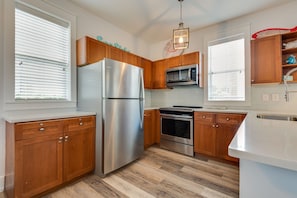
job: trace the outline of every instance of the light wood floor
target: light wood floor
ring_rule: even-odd
[[[216,162],[210,160],[206,161],[182,155],[155,147],[150,147],[139,160],[103,178],[93,175],[85,177],[76,183],[62,189],[46,196],[43,198],[71,198],[114,197],[160,197],[164,198],[185,197],[189,198],[193,197],[197,198],[202,197],[216,198],[217,197],[239,197],[239,171],[237,166]]]
[[[70,185],[62,189],[45,196],[42,198],[83,198],[104,197],[109,198],[116,197],[120,198],[124,197],[141,198],[151,197],[170,198],[180,197],[187,198],[193,197],[198,198],[202,197],[211,198],[216,198],[239,197],[239,170],[237,166],[231,165],[209,160],[203,160],[185,156],[155,147],[150,147],[139,160],[103,178],[93,175],[89,175]],[[0,198],[3,196],[0,192]]]

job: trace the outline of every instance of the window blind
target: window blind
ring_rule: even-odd
[[[208,101],[245,101],[245,55],[244,38],[237,38],[237,36],[227,40],[209,44],[208,49]]]
[[[65,100],[69,99],[70,95],[70,24],[60,19],[23,5],[18,5],[15,10],[15,99],[35,100]]]

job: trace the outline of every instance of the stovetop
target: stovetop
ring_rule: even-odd
[[[187,106],[177,105],[173,105],[173,108],[188,108],[192,109],[199,108],[204,108],[201,106]]]
[[[202,108],[204,107],[200,106],[194,106],[178,105],[173,105],[172,107],[168,107],[160,108],[160,111],[172,111],[187,112],[192,112],[195,110],[193,109]]]

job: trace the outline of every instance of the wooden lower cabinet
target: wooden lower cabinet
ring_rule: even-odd
[[[159,110],[153,109],[155,110],[145,110],[144,115],[144,148],[147,148],[154,144],[159,144],[160,142],[160,124],[157,123],[161,123],[159,121],[160,117],[159,114]]]
[[[84,116],[86,117],[29,122],[21,123],[6,123],[6,167],[5,190],[8,198],[13,197],[23,198],[24,197],[32,197],[44,192],[91,171],[94,169],[95,135],[95,116]],[[83,120],[89,123],[84,125]]]
[[[63,166],[64,174],[64,181],[69,181],[93,170],[95,166],[95,117],[83,117],[81,118],[73,118],[66,120],[66,129],[64,133],[64,168]]]
[[[236,133],[238,128],[245,117],[245,114],[225,113],[200,112],[199,112],[194,112],[194,152],[199,154],[203,154],[230,161],[238,162],[238,159],[232,157],[228,155],[228,147],[233,138]]]
[[[199,113],[195,112],[194,119],[194,152],[204,154],[211,156],[215,156],[216,154],[216,130],[213,126],[214,121],[215,117],[215,114],[211,113]]]
[[[63,146],[62,142],[57,141],[63,134],[56,134],[54,135],[41,137],[17,141],[15,147],[15,192],[13,197],[31,197],[63,183],[62,170],[62,150]]]
[[[154,126],[154,110],[145,110],[144,115],[144,148],[147,148],[155,143]]]

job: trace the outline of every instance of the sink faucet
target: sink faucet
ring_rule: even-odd
[[[294,90],[289,91],[288,88],[288,86],[287,81],[288,81],[287,79],[289,75],[296,71],[297,71],[297,67],[294,68],[288,71],[284,77],[285,92],[285,98],[288,103],[289,99],[289,93],[292,92],[297,92],[297,90],[295,91],[296,90],[292,91]]]

